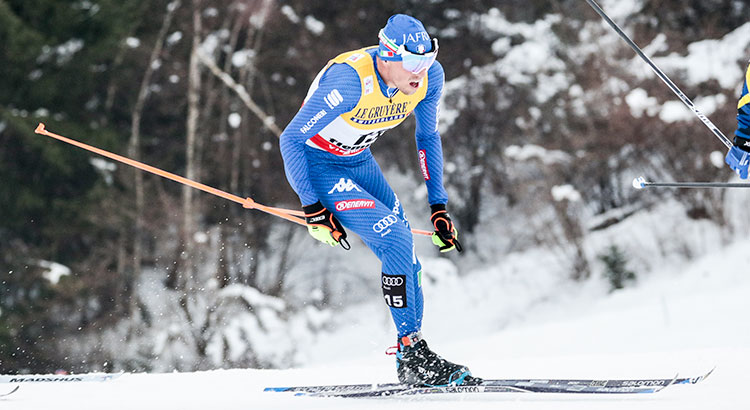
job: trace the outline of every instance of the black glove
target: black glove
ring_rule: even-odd
[[[343,226],[332,213],[328,210],[319,201],[314,204],[303,207],[309,234],[316,239],[331,246],[334,246],[340,243],[343,248],[348,250],[350,247],[346,240],[347,234]]]
[[[430,206],[432,212],[431,219],[435,231],[432,236],[433,243],[439,247],[441,252],[447,252],[455,248],[458,252],[462,252],[463,248],[457,238],[458,235],[457,230],[453,224],[449,214],[446,210],[446,204],[435,204]]]

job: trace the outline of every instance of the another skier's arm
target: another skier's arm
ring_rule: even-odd
[[[748,168],[750,164],[750,92],[748,92],[750,87],[750,67],[749,65],[745,78],[740,99],[738,103],[738,113],[737,117],[738,127],[735,133],[734,141],[734,145],[727,154],[725,161],[742,179],[748,178]]]

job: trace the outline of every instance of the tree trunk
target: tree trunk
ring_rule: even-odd
[[[135,160],[140,161],[140,131],[142,115],[149,92],[149,88],[155,65],[154,62],[159,58],[165,38],[171,23],[175,10],[179,7],[180,1],[178,0],[169,5],[153,48],[140,86],[131,121],[131,133],[128,146],[128,155]],[[134,173],[135,207],[135,218],[133,242],[132,274],[127,282],[128,288],[132,289],[132,285],[137,279],[141,272],[143,255],[143,239],[144,221],[143,212],[145,204],[145,197],[143,183],[143,172],[135,168]],[[131,297],[130,307],[131,311],[138,305],[135,297]]]
[[[195,180],[197,167],[196,154],[196,146],[199,111],[201,80],[198,62],[198,56],[200,44],[201,23],[200,8],[200,0],[194,0],[193,18],[194,32],[189,65],[188,86],[188,102],[186,148],[186,178]],[[178,289],[189,290],[189,283],[193,283],[193,264],[191,260],[193,256],[193,236],[195,232],[194,220],[195,221],[193,197],[194,189],[188,186],[183,186],[182,191],[182,250],[180,254],[181,262],[181,277],[178,281]]]

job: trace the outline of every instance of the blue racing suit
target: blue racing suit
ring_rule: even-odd
[[[737,118],[738,124],[738,128],[735,133],[736,136],[746,139],[750,139],[750,94],[748,90],[750,87],[750,65],[747,70],[740,99],[738,103],[738,113]]]
[[[415,253],[409,222],[398,198],[385,179],[369,148],[385,131],[396,126],[413,113],[416,120],[416,142],[421,169],[426,182],[429,204],[445,204],[448,198],[442,182],[443,166],[441,142],[437,127],[438,107],[444,82],[443,68],[437,61],[433,63],[417,91],[409,97],[386,85],[376,69],[376,46],[340,54],[326,65],[314,80],[302,107],[281,135],[280,146],[287,178],[304,206],[320,201],[348,230],[356,232],[381,261],[381,287],[400,337],[419,331],[421,327],[423,304],[421,281],[421,265]]]

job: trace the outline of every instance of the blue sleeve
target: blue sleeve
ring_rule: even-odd
[[[314,136],[323,128],[343,113],[350,111],[357,105],[361,96],[361,85],[359,76],[354,68],[346,64],[333,64],[321,77],[318,87],[283,131],[280,137],[280,147],[287,179],[292,187],[298,195],[303,206],[314,204],[319,200],[309,181],[308,164],[304,153],[305,141]],[[332,105],[325,103],[332,92],[342,101],[337,105]]]
[[[735,135],[746,139],[750,139],[750,96],[749,92],[750,82],[750,68],[749,66],[746,74],[741,96],[738,105],[738,113],[737,117],[738,127]]]
[[[430,205],[447,203],[448,197],[443,184],[443,158],[441,138],[438,131],[439,105],[444,83],[444,71],[441,64],[436,61],[428,71],[428,87],[426,96],[415,108],[416,131],[415,135],[419,161],[428,192],[428,200]]]

